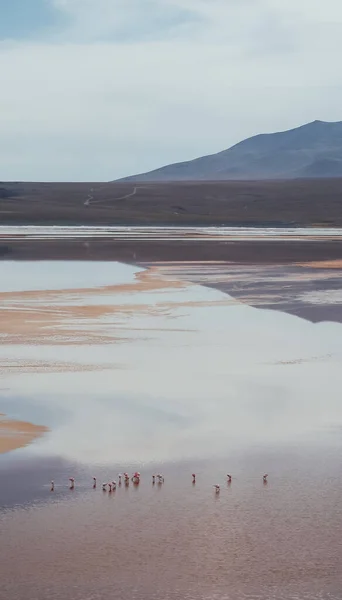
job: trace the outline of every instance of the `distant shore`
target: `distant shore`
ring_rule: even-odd
[[[261,226],[278,227],[284,226],[342,227],[342,178],[275,181],[249,181],[154,183],[101,182],[87,183],[54,183],[0,182],[0,216],[2,225],[22,225],[26,224],[59,225],[191,225]]]

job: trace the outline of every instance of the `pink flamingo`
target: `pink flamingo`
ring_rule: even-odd
[[[93,477],[93,487],[95,490],[97,482],[96,477]]]
[[[140,482],[140,474],[139,472],[135,472],[132,477],[132,482],[135,484],[139,484]]]
[[[196,483],[196,475],[194,472],[192,475],[192,482],[193,484]]]
[[[114,492],[116,488],[116,485],[117,487],[116,481],[112,481],[112,488]]]
[[[121,472],[118,476],[119,487],[120,485],[121,487],[122,479],[122,475]]]
[[[263,483],[267,483],[268,474],[264,474],[263,477]]]
[[[152,484],[155,484],[155,475],[152,475]]]
[[[219,484],[215,484],[213,487],[215,488],[215,492],[217,495],[220,491],[220,486]]]
[[[102,486],[102,490],[105,491],[106,491],[107,485],[107,483],[103,483]]]
[[[232,476],[229,474],[227,474],[227,478],[229,484],[230,483],[232,482]]]
[[[113,492],[112,491],[112,483],[109,482],[108,485],[109,489],[109,493]]]
[[[54,491],[54,482],[52,479],[51,484],[51,492]]]
[[[75,481],[76,480],[72,477],[69,478],[70,484],[70,489],[74,489]]]

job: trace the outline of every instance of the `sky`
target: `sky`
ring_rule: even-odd
[[[288,129],[317,119],[329,121],[342,121],[342,72],[339,65],[342,52],[342,0],[0,0],[0,180],[61,181],[107,181],[222,150],[252,135]]]

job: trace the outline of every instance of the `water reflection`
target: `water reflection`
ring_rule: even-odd
[[[51,434],[21,452],[37,455],[61,456],[67,460],[93,463],[119,461],[162,461],[221,455],[232,449],[256,443],[263,444],[299,440],[342,422],[342,407],[338,393],[342,383],[341,360],[341,324],[324,324],[316,325],[286,314],[257,310],[235,302],[215,290],[190,285],[184,288],[131,293],[133,308],[124,318],[115,308],[124,304],[121,292],[106,294],[106,300],[113,310],[110,316],[91,319],[92,329],[103,329],[117,339],[117,343],[79,345],[2,345],[0,355],[8,361],[40,361],[95,365],[99,368],[69,372],[26,372],[6,376],[7,392],[2,392],[4,411],[15,418],[30,418],[51,428]],[[35,263],[31,286],[43,272],[46,287],[54,287],[54,277],[42,263]],[[120,265],[114,279],[133,279],[133,268]],[[86,329],[90,321],[83,318],[67,325],[75,330]],[[112,265],[102,283],[110,285],[116,267]],[[64,266],[71,282],[76,266],[72,262]],[[93,304],[105,300],[99,290],[98,295],[90,297]],[[50,301],[60,309],[60,299]],[[86,274],[90,266],[83,262]],[[150,311],[135,309],[137,305]],[[160,310],[167,302],[167,310]]]
[[[60,287],[59,295],[15,298],[18,317],[2,321],[10,331],[0,347],[3,372],[0,410],[11,417],[49,426],[52,432],[32,445],[0,457],[0,499],[1,539],[7,542],[0,544],[1,590],[5,598],[99,599],[106,596],[127,599],[338,600],[342,594],[340,539],[342,535],[340,456],[342,423],[341,386],[341,324],[313,325],[293,316],[247,307],[216,291],[197,286],[174,287],[168,282],[127,292],[94,288],[91,294],[64,291],[68,286],[87,287],[135,281],[133,267],[87,265],[76,283],[75,265],[67,262],[55,281],[53,268],[41,263],[21,266],[28,273],[31,289]],[[101,490],[101,481],[110,481],[123,471],[133,472],[138,466],[143,478],[139,487],[118,488],[113,495]],[[24,310],[40,310],[42,305],[49,308],[48,319],[40,311],[36,322]],[[162,470],[166,484],[152,486],[152,474]],[[70,341],[57,344],[55,335],[69,331]],[[91,316],[82,309],[91,305],[103,308]],[[63,369],[63,364],[84,366],[82,371]],[[0,264],[1,285],[6,288],[6,272]],[[68,477],[76,477],[75,490],[68,490]],[[212,485],[220,482],[220,496],[215,496]],[[269,472],[269,485],[263,485],[262,474]],[[83,334],[87,343],[70,343]],[[0,295],[0,305],[10,307],[10,302]],[[24,330],[18,339],[16,329],[20,314],[19,328]],[[96,491],[92,487],[94,474],[99,482]],[[129,296],[130,311],[122,310]],[[226,481],[226,472],[233,476],[230,486]],[[55,480],[55,491],[50,491],[50,479]],[[101,330],[102,342],[92,336]],[[196,486],[192,485],[192,472],[196,472]],[[59,363],[58,372],[48,366]]]
[[[109,285],[129,283],[133,281],[135,272],[140,272],[138,268],[132,268],[120,263],[102,262],[98,262],[94,264],[80,261],[71,261],[67,263],[60,261],[42,261],[37,262],[33,261],[24,262],[10,261],[1,261],[0,270],[1,274],[0,285],[0,291],[10,292],[15,291],[44,290],[52,289],[55,290]]]

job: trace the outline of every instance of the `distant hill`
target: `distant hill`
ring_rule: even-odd
[[[261,134],[245,140],[224,151],[185,162],[172,164],[149,172],[125,178],[119,181],[144,182],[187,181],[258,180],[310,178],[342,177],[342,122],[331,122],[316,121],[288,131],[269,134]]]

